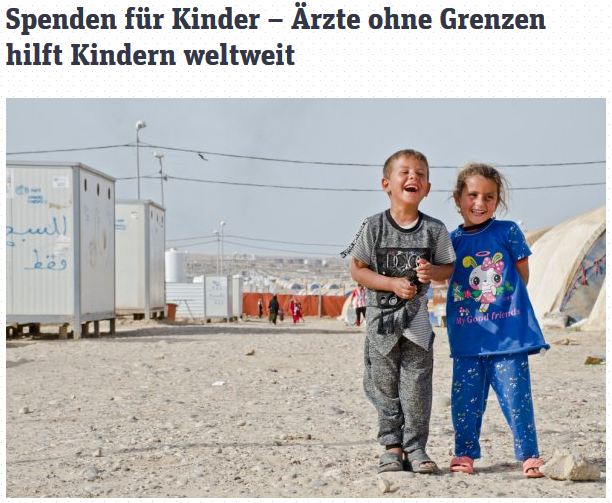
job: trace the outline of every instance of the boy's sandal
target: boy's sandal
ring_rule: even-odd
[[[417,449],[407,454],[407,460],[409,464],[411,471],[415,473],[424,474],[430,474],[434,473],[439,470],[436,464],[427,454],[423,449]]]
[[[378,473],[390,472],[403,471],[403,462],[402,455],[397,453],[389,452],[384,452],[380,457],[378,469]]]
[[[529,458],[523,461],[523,473],[526,477],[531,478],[537,478],[544,477],[544,474],[538,469],[546,463],[542,459],[538,458]]]
[[[453,472],[472,474],[474,474],[473,464],[474,460],[467,456],[460,456],[452,459],[450,465],[450,471]]]

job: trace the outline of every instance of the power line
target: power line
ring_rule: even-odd
[[[373,164],[363,163],[334,162],[324,161],[311,161],[291,159],[263,157],[248,155],[242,155],[208,151],[188,149],[150,145],[146,145],[146,147],[155,148],[188,153],[194,153],[200,156],[202,160],[207,161],[207,159],[202,156],[206,155],[253,160],[272,162],[278,162],[298,164],[318,165],[344,167],[381,167],[380,163]]]
[[[312,243],[292,242],[276,240],[264,239],[247,237],[234,235],[226,235],[229,237],[246,240],[270,242],[275,243],[297,245],[315,246],[334,247],[340,247],[345,245],[330,244]]]
[[[242,186],[262,188],[270,188],[296,190],[323,191],[336,192],[380,192],[381,189],[336,188],[316,187],[294,186],[270,184],[259,184],[248,182],[234,182],[214,180],[169,176],[171,175],[163,175],[169,180],[171,179],[181,181],[236,186]],[[594,186],[605,185],[606,182],[593,182],[591,183],[570,184],[562,185],[553,185],[529,187],[509,187],[510,191],[528,190],[562,188],[570,188],[582,186]],[[453,190],[437,189],[432,189],[430,193],[445,193],[450,194]],[[116,179],[119,181],[132,180],[137,177],[124,177]],[[160,178],[155,176],[146,176],[140,178]]]
[[[142,148],[161,149],[179,152],[197,154],[202,160],[207,161],[205,155],[273,162],[343,167],[381,167],[382,163],[358,163],[346,162],[314,161],[245,155],[183,148],[149,144],[143,142],[139,143]],[[39,150],[12,152],[7,152],[6,155],[19,155],[82,151],[117,148],[134,147],[134,143],[126,143],[126,144],[73,148]],[[492,164],[498,168],[521,167],[551,167],[585,165],[590,165],[606,163],[605,159],[595,161],[582,161],[558,163],[539,163],[517,164]],[[430,166],[430,169],[458,169],[460,166],[442,165]]]
[[[264,247],[255,245],[247,245],[252,248],[267,250],[290,253],[301,255],[327,256],[336,255],[336,253],[331,254],[328,252],[308,252],[300,250],[296,251],[296,250],[281,249],[268,247]],[[184,248],[198,246],[202,246],[210,244],[217,243],[217,240],[195,243],[183,245],[176,245]],[[233,244],[239,246],[246,246],[245,243],[240,243],[229,241],[224,239],[224,243]],[[342,245],[337,248],[341,249]],[[333,246],[331,245],[323,245],[326,246]]]
[[[572,184],[564,185],[553,185],[537,187],[527,187],[513,188],[515,189],[510,188],[510,190],[527,190],[546,189],[563,188],[567,188],[585,186],[598,186],[605,185],[607,182],[595,182],[591,183]]]
[[[37,154],[48,153],[71,152],[95,150],[128,147],[134,147],[134,143],[129,143],[127,144],[123,144],[100,146],[87,147],[58,149],[40,150],[25,151],[13,152],[7,152],[6,155],[16,155]]]
[[[323,253],[308,252],[300,250],[299,251],[283,249],[272,248],[253,245],[249,245],[249,248],[254,248],[268,250],[284,252],[293,253],[300,255],[304,255],[305,254],[309,255],[322,256],[330,256],[329,252]],[[232,244],[240,246],[245,246],[245,243],[238,243],[230,241],[224,240],[224,243]],[[335,255],[337,254],[332,254]]]
[[[335,247],[335,248],[344,246],[345,245],[333,244],[310,243],[298,242],[292,242],[286,241],[257,238],[247,237],[229,234],[224,236],[227,237],[245,240],[265,242],[284,244],[292,245],[307,246],[316,246],[331,247]],[[198,239],[202,239],[212,237],[212,235],[208,236],[199,236],[195,237],[181,238],[167,239],[166,242],[182,241],[186,241]],[[243,247],[247,244],[242,243]],[[193,246],[191,245],[183,245],[186,246]]]
[[[184,238],[180,238],[166,239],[166,242],[181,241],[186,241],[200,239],[205,239],[214,237],[216,235],[208,235],[204,236],[199,236]]]
[[[183,248],[197,246],[201,246],[210,244],[215,243],[219,242],[218,241],[217,239],[209,241],[194,243],[177,245]],[[166,240],[169,241],[171,240]]]

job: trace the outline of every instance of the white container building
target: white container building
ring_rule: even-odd
[[[233,285],[232,276],[222,275],[205,275],[204,282],[204,296],[205,318],[224,318],[229,321],[234,317],[233,308]]]
[[[110,320],[110,330],[114,333],[115,305],[115,234],[114,230],[115,194],[115,179],[80,163],[28,162],[13,162],[6,163],[6,323],[19,325],[47,323],[61,323],[65,328],[59,332],[65,337],[67,324],[72,324],[75,340],[87,331],[89,322],[94,322],[95,331],[99,333],[99,320]]]
[[[130,314],[137,318],[163,318],[166,303],[165,286],[165,209],[153,201],[145,200],[117,200],[115,209],[116,301],[116,314]]]
[[[167,302],[177,304],[176,313],[178,317],[199,318],[204,318],[208,320],[218,319],[233,320],[242,313],[234,311],[234,299],[236,294],[233,288],[240,288],[241,280],[224,275],[205,275],[202,282],[194,283],[182,283],[174,282],[166,284],[167,292]],[[240,299],[239,309],[241,310],[242,303]]]

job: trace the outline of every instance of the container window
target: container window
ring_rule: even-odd
[[[108,188],[108,198],[110,201],[111,197],[111,190],[112,189]]]
[[[97,194],[99,197],[100,193],[100,185],[98,182],[97,187]]]
[[[84,190],[86,193],[87,189],[87,180],[85,177],[84,182]]]

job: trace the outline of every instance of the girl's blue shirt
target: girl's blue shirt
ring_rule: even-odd
[[[460,226],[449,234],[457,257],[447,296],[447,320],[451,357],[466,357],[527,352],[531,354],[550,347],[545,341],[529,299],[526,286],[519,274],[516,264],[525,259],[531,254],[523,233],[515,222],[491,220],[477,226],[467,227]]]

